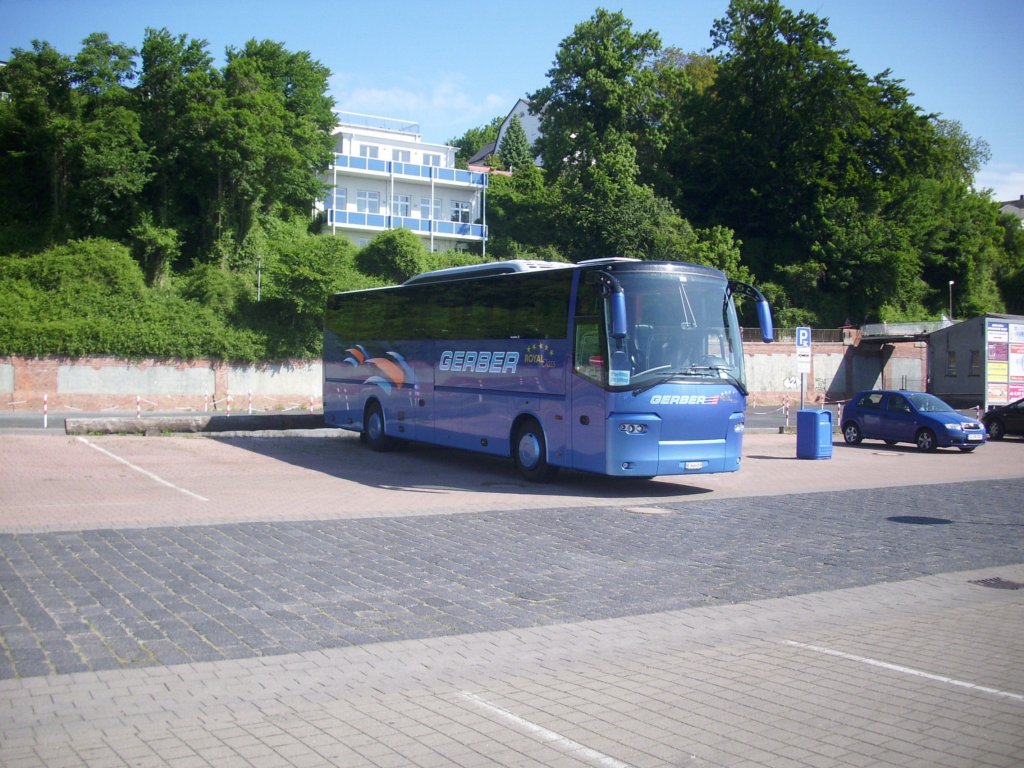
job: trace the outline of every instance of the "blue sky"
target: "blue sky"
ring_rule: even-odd
[[[0,0],[0,58],[8,58],[12,48],[29,48],[33,39],[46,40],[63,53],[76,54],[85,35],[104,31],[115,41],[138,47],[148,26],[208,41],[208,51],[221,63],[226,46],[241,47],[249,38],[277,40],[293,51],[305,50],[332,70],[331,91],[339,109],[418,121],[424,141],[444,142],[509,111],[517,99],[543,86],[560,42],[600,6],[622,11],[637,31],[658,31],[663,44],[695,52],[709,47],[712,22],[723,15],[729,0],[518,0],[511,2],[392,0],[385,2],[333,0],[317,3],[245,0]],[[786,6],[826,17],[839,46],[869,76],[888,68],[913,92],[915,105],[961,123],[970,134],[989,143],[992,157],[977,179],[978,187],[992,189],[996,200],[1012,200],[1024,195],[1024,48],[1024,0],[788,0]]]

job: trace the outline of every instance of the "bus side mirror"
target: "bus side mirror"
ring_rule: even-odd
[[[774,341],[774,332],[770,306],[764,295],[756,288],[748,284],[735,280],[729,280],[728,286],[730,293],[738,294],[754,300],[763,342],[770,343]]]
[[[611,325],[610,334],[612,338],[620,341],[626,338],[627,334],[626,305],[624,293],[621,291],[611,293],[609,297],[611,304],[610,308],[611,314]]]
[[[774,341],[774,337],[773,322],[770,308],[767,300],[761,299],[756,302],[756,309],[762,336],[763,343],[770,343]]]

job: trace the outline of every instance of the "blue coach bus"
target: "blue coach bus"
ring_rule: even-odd
[[[739,468],[746,402],[743,345],[733,297],[739,295],[755,303],[764,342],[772,341],[772,320],[766,299],[756,288],[727,278],[717,269],[687,263],[604,259],[574,264],[503,262],[424,273],[399,286],[339,293],[329,298],[325,314],[323,399],[325,424],[359,432],[371,449],[384,452],[403,439],[510,457],[526,480],[547,481],[562,467],[614,476],[643,477],[735,471]]]

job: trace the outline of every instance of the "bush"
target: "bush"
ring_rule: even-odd
[[[69,243],[29,257],[0,257],[0,293],[6,298],[0,305],[0,354],[77,356],[106,354],[138,359],[152,356],[228,358],[253,361],[264,358],[264,346],[258,333],[226,323],[225,316],[211,307],[168,290],[146,287],[141,268],[125,246],[102,239]]]
[[[359,252],[356,263],[360,271],[394,283],[400,283],[422,271],[421,266],[427,253],[426,249],[419,237],[409,230],[403,229],[394,229],[379,234]]]
[[[330,293],[400,282],[421,271],[479,263],[489,260],[463,252],[428,253],[416,235],[403,229],[384,233],[360,252],[347,239],[309,234],[305,222],[282,222],[266,228],[234,269],[223,263],[200,263],[160,285],[147,285],[143,267],[126,246],[106,239],[78,240],[32,254],[0,256],[0,355],[111,355],[134,359],[160,357],[229,359],[248,362],[294,358],[315,358],[321,354],[323,309]],[[146,230],[150,246],[172,244],[169,231]],[[260,259],[261,296],[256,295],[256,252]],[[173,249],[163,252],[149,267],[173,258]]]

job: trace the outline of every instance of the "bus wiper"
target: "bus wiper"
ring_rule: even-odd
[[[730,367],[717,365],[692,365],[687,369],[687,373],[700,373],[707,374],[713,372],[717,374],[719,378],[726,380],[734,386],[745,396],[749,394],[744,384],[732,375]]]
[[[637,396],[642,393],[654,387],[672,380],[673,379],[685,376],[689,374],[689,370],[673,370],[664,373],[633,389],[632,392],[633,396]]]

